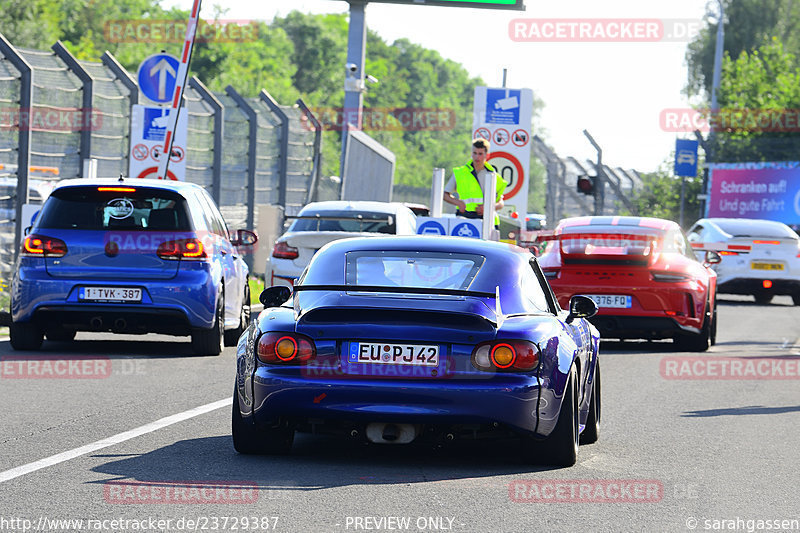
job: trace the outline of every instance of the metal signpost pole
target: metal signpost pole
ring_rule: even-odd
[[[346,147],[349,124],[360,130],[362,126],[362,116],[365,56],[366,52],[366,34],[365,11],[366,2],[362,0],[349,0],[350,9],[349,14],[349,25],[347,57],[344,87],[345,91],[342,127],[342,148],[340,164],[340,178],[344,181]]]
[[[605,173],[603,169],[602,158],[602,150],[587,130],[583,130],[584,134],[596,150],[597,152],[597,157],[596,170],[597,174],[595,182],[595,199],[594,214],[597,216],[603,214],[604,206],[605,184],[606,180]]]
[[[187,26],[183,49],[176,78],[176,86],[169,116],[164,145],[158,166],[157,179],[166,179],[177,123],[188,73],[188,66],[190,61],[198,23],[201,0],[194,0],[193,6]]]

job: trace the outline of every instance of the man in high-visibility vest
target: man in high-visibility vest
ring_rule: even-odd
[[[472,141],[472,160],[465,165],[453,169],[453,173],[444,188],[443,201],[457,207],[456,215],[468,218],[483,218],[483,186],[488,177],[496,179],[496,197],[494,223],[495,227],[499,226],[499,218],[496,212],[504,206],[503,193],[508,184],[503,178],[499,176],[491,165],[486,162],[490,148],[490,142],[484,139],[479,138]]]

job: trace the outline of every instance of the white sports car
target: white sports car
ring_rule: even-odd
[[[416,235],[416,217],[411,209],[400,203],[368,201],[324,201],[311,203],[305,206],[296,217],[286,232],[276,241],[271,256],[266,261],[265,278],[268,286],[283,285],[291,288],[318,249],[329,242],[345,238],[379,236],[388,234],[399,235]]]
[[[758,304],[768,304],[775,295],[790,295],[795,305],[800,305],[800,239],[796,232],[783,223],[768,220],[724,218],[699,219],[690,229],[687,236],[697,254],[704,254],[705,250],[715,250],[721,255],[722,261],[714,266],[718,277],[717,286],[718,293],[753,295]]]

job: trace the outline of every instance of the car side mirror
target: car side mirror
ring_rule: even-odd
[[[231,240],[231,244],[234,246],[251,246],[255,244],[258,240],[257,234],[251,231],[243,229],[238,229],[235,234],[235,235]]]
[[[259,301],[263,304],[265,308],[272,307],[276,307],[280,306],[290,298],[292,294],[292,290],[285,286],[272,286],[263,290],[259,297]]]
[[[576,295],[571,298],[569,302],[569,312],[566,321],[569,325],[575,318],[589,318],[595,315],[598,311],[597,304],[589,297],[580,295]]]
[[[705,263],[708,265],[717,264],[721,262],[722,258],[718,252],[714,251],[705,251]]]

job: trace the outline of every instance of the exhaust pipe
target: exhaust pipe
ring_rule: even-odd
[[[92,319],[91,317],[89,324],[91,328],[95,330],[99,330],[102,328],[103,322],[101,317],[93,317]]]
[[[114,329],[117,331],[122,331],[126,329],[127,325],[126,320],[122,318],[117,318],[114,323]]]
[[[366,434],[367,438],[370,442],[382,444],[406,444],[412,442],[417,436],[419,432],[419,426],[408,424],[380,423],[369,423],[366,428]]]

